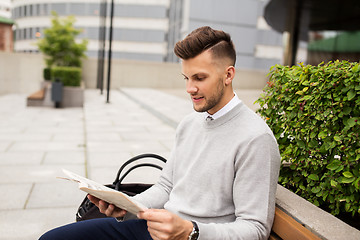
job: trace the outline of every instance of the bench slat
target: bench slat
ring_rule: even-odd
[[[31,100],[43,100],[45,96],[45,88],[43,88],[38,91],[34,93],[27,97],[29,98],[26,99]]]
[[[320,240],[320,238],[313,233],[298,222],[290,216],[278,208],[276,208],[275,213],[274,224],[273,222],[272,232],[276,233],[276,235],[271,235],[269,239],[275,240],[280,239],[275,236],[277,235],[282,239],[287,240],[285,239],[298,240]]]

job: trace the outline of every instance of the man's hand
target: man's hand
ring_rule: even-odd
[[[149,209],[138,213],[138,218],[147,220],[148,230],[151,236],[155,240],[187,240],[192,230],[193,226],[191,222],[183,219],[176,215],[166,210],[154,209]]]
[[[100,212],[104,214],[109,217],[116,217],[114,218],[121,217],[119,218],[124,217],[125,213],[126,215],[126,210],[121,209],[115,206],[97,198],[89,194],[87,197],[93,203],[99,208]]]

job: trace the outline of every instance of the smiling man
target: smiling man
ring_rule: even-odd
[[[150,209],[138,214],[137,219],[118,222],[114,218],[125,217],[126,212],[92,196],[88,198],[99,207],[100,211],[113,218],[89,220],[65,226],[48,232],[40,239],[155,239],[189,240],[256,239],[268,239],[273,221],[275,206],[275,197],[280,161],[280,157],[276,141],[271,131],[265,123],[237,97],[233,90],[232,84],[235,74],[235,66],[236,57],[235,50],[229,34],[206,26],[195,30],[184,39],[176,44],[174,51],[177,56],[182,59],[182,73],[186,82],[186,89],[192,100],[195,112],[186,117],[179,125],[176,133],[175,146],[158,182],[148,190],[134,197]]]

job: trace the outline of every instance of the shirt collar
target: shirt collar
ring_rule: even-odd
[[[222,108],[218,111],[212,115],[210,115],[207,111],[205,114],[205,119],[210,116],[213,120],[217,119],[224,115],[231,110],[242,101],[238,98],[238,97],[236,93],[234,91],[234,97]]]

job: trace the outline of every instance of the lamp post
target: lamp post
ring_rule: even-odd
[[[99,43],[98,60],[97,81],[97,88],[100,88],[101,95],[103,94],[103,90],[104,72],[105,47],[106,33],[106,25],[107,5],[107,0],[103,0],[100,4],[100,16],[99,37]]]
[[[110,89],[111,71],[111,67],[112,51],[112,47],[113,29],[113,24],[114,6],[114,0],[111,0],[111,6],[110,23],[109,43],[108,58],[108,67],[107,84],[107,98],[106,103],[109,103],[110,93]]]

